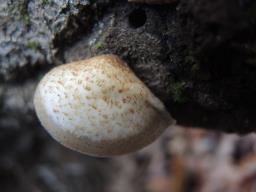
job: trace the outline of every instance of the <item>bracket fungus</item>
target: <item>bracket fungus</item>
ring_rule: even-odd
[[[56,67],[46,74],[37,87],[34,97],[34,104],[37,115],[42,124],[50,134],[54,138],[62,144],[67,147],[85,154],[96,156],[108,156],[125,154],[140,149],[154,141],[167,127],[175,122],[167,111],[162,103],[135,75],[123,61],[116,56],[112,55],[103,55],[88,59],[70,63]]]

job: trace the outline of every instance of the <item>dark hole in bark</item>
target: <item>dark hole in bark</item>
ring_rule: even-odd
[[[146,23],[147,17],[145,10],[144,10],[140,8],[138,9],[136,9],[131,12],[129,16],[129,25],[133,28],[137,28],[141,27]]]

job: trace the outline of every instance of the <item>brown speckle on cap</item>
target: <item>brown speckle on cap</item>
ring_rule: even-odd
[[[175,123],[159,99],[154,96],[151,92],[135,74],[129,69],[128,65],[115,55],[101,55],[93,58],[59,66],[51,70],[40,82],[35,93],[34,102],[36,112],[42,124],[53,137],[62,144],[71,149],[87,154],[98,156],[105,156],[120,155],[137,150],[154,141],[170,124]]]

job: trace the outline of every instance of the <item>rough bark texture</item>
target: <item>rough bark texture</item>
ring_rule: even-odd
[[[114,160],[89,158],[70,151],[59,145],[43,130],[34,114],[32,99],[36,85],[43,75],[51,68],[60,64],[105,53],[114,53],[123,58],[135,72],[166,105],[179,124],[243,133],[255,131],[256,123],[256,35],[256,3],[252,0],[180,0],[173,4],[163,5],[153,5],[129,3],[125,0],[72,0],[0,0],[0,155],[0,181],[1,191],[19,191],[24,192],[33,191],[79,191],[170,191],[211,191],[234,190],[244,189],[248,191],[244,184],[250,184],[250,178],[255,182],[255,172],[245,173],[255,169],[255,135],[239,138],[205,131],[172,129],[157,147],[144,152]],[[248,168],[243,171],[246,158],[251,157]],[[205,179],[209,182],[200,187]],[[170,186],[171,178],[174,185]]]
[[[255,107],[256,89],[256,48],[255,33],[256,5],[254,1],[222,0],[215,1],[197,0],[182,0],[176,3],[162,6],[129,3],[123,0],[113,1],[68,1],[48,0],[36,1],[32,0],[12,1],[2,1],[0,7],[1,18],[0,33],[0,96],[1,100],[0,117],[1,129],[8,128],[7,134],[11,134],[9,127],[13,127],[13,130],[24,129],[24,124],[38,124],[33,111],[31,100],[35,86],[43,74],[52,67],[59,64],[104,53],[115,53],[124,59],[141,79],[149,86],[152,91],[162,99],[179,124],[194,126],[199,126],[226,131],[243,132],[254,131],[256,123]]]

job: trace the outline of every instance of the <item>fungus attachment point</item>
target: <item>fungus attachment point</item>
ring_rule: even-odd
[[[40,82],[36,90],[34,98],[34,104],[36,112],[42,124],[50,134],[54,138],[65,146],[82,153],[97,156],[106,156],[119,155],[135,151],[151,143],[170,125],[174,123],[173,119],[169,114],[160,100],[153,95],[150,91],[135,75],[127,66],[124,62],[114,55],[104,55],[89,59],[75,62],[57,67],[51,70]]]

